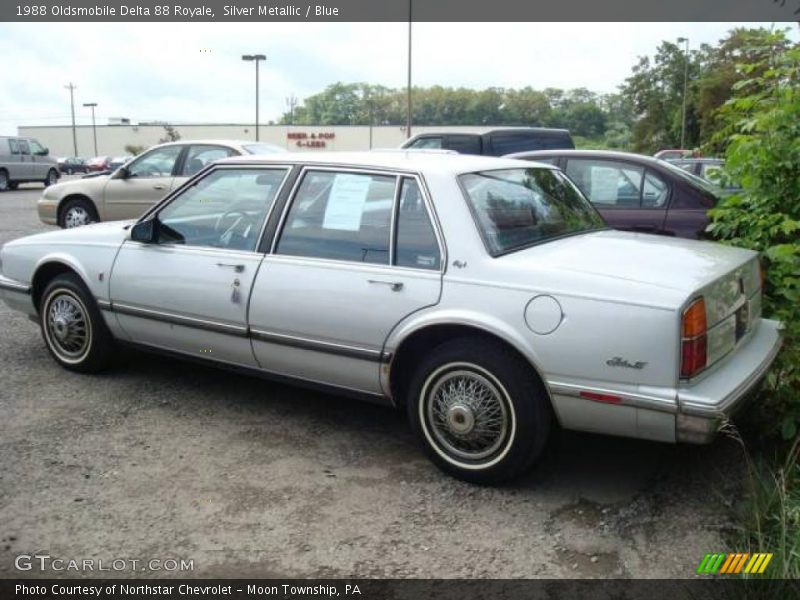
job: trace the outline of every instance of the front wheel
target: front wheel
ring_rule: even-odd
[[[106,325],[94,300],[80,279],[75,274],[64,274],[56,277],[48,284],[43,293],[39,312],[42,335],[50,353],[60,365],[68,369],[80,372],[96,372],[108,366],[113,354],[113,338]]]
[[[10,184],[7,172],[0,168],[0,192],[5,191],[9,188],[9,184]]]
[[[66,202],[59,215],[59,225],[63,228],[73,228],[93,223],[99,220],[94,206],[87,200],[80,198],[76,198]]]
[[[43,182],[45,187],[50,187],[48,186],[55,185],[58,181],[58,172],[54,169],[50,169],[45,180]]]
[[[496,341],[477,338],[460,338],[437,346],[419,366],[410,385],[407,406],[411,426],[419,437],[427,454],[438,467],[459,479],[480,484],[495,484],[514,478],[528,469],[542,452],[550,432],[551,414],[545,389],[532,367],[513,351]]]

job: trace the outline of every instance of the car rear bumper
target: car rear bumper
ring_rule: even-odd
[[[718,368],[698,382],[678,389],[678,412],[676,416],[676,442],[706,443],[712,440],[722,424],[741,408],[762,379],[775,359],[781,346],[781,324],[775,320],[762,319],[749,340]]]

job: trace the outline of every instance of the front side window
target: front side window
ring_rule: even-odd
[[[623,162],[607,160],[577,159],[569,159],[567,164],[566,173],[592,203],[601,207],[618,208],[640,208],[642,183],[644,175],[644,169],[639,166]]]
[[[45,153],[44,149],[38,142],[34,140],[30,140],[30,147],[34,155],[44,155]]]
[[[276,250],[280,254],[367,263],[389,264],[391,217],[395,191],[396,177],[390,176],[341,172],[309,171],[305,174],[289,210]]]
[[[436,235],[416,179],[404,178],[401,184],[399,202],[397,208],[397,227],[395,253],[395,262],[396,266],[432,270],[439,270],[441,257]]]
[[[286,169],[258,169],[237,168],[214,170],[187,189],[158,213],[159,243],[167,243],[232,249],[246,251],[255,251],[263,224],[286,174]]]
[[[213,145],[192,145],[188,151],[183,167],[181,175],[189,177],[197,173],[208,165],[217,160],[229,157],[238,154],[234,149]]]
[[[442,149],[442,137],[429,136],[431,137],[424,137],[416,140],[410,147],[416,149]]]
[[[562,173],[554,169],[531,168],[496,170],[461,175],[459,179],[489,253],[495,256],[564,236],[605,228],[605,222],[591,205],[570,183]]]
[[[174,145],[156,149],[149,152],[130,164],[127,168],[129,177],[145,178],[158,177],[166,177],[171,176],[177,159],[182,149],[181,146]]]

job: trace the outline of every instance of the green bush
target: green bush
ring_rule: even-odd
[[[800,424],[800,48],[783,49],[779,44],[784,34],[776,33],[768,42],[773,45],[763,62],[739,66],[748,77],[734,86],[734,96],[721,108],[720,115],[727,125],[715,139],[727,142],[725,175],[741,184],[742,192],[724,199],[710,213],[712,220],[709,230],[720,241],[757,250],[761,253],[766,276],[764,291],[764,315],[782,321],[785,327],[784,347],[768,377],[763,393],[761,414],[768,415],[773,429],[767,433],[779,433],[786,440],[797,437]]]

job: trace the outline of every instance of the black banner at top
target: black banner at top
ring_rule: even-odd
[[[102,22],[186,21],[209,22],[276,22],[301,21],[384,22],[413,20],[418,22],[589,21],[605,22],[618,21],[634,22],[639,21],[741,21],[786,22],[800,20],[800,0],[490,0],[316,0],[312,1],[272,0],[207,0],[199,2],[173,2],[169,0],[69,0],[61,2],[50,0],[4,0],[0,5],[0,21],[51,22],[97,21]]]

